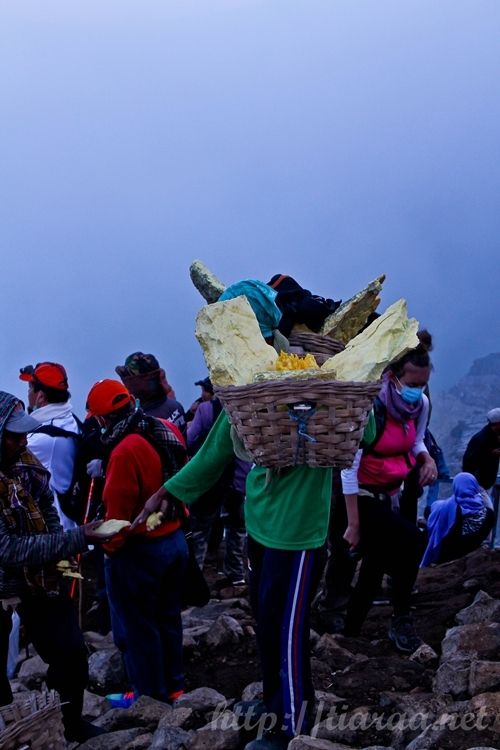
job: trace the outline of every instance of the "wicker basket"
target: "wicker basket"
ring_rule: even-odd
[[[334,339],[314,333],[300,332],[292,332],[289,338],[290,345],[300,347],[307,353],[312,353],[315,357],[318,365],[323,365],[325,361],[341,351],[345,348],[343,343]]]
[[[284,467],[304,464],[313,467],[333,467],[344,468],[351,465],[359,445],[372,403],[380,388],[380,383],[367,383],[324,381],[318,379],[298,380],[288,379],[241,386],[220,387],[215,390],[244,446],[257,465],[269,467]]]
[[[31,694],[29,698],[21,702],[11,704],[0,708],[0,722],[5,727],[0,733],[0,750],[19,750],[25,747],[31,750],[66,750],[67,745],[65,740],[59,696],[54,691],[46,692],[36,694]]]

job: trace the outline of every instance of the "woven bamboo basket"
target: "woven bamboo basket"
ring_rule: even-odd
[[[40,694],[31,694],[29,698],[23,702],[15,703],[0,708],[0,725],[4,727],[0,732],[0,750],[18,750],[25,747],[31,750],[66,750],[67,745],[65,740],[59,696],[53,691],[46,691]]]
[[[312,353],[315,357],[318,365],[323,365],[325,361],[341,351],[345,348],[343,343],[334,339],[314,333],[300,332],[292,332],[289,338],[289,342],[291,346],[301,347],[305,353]]]
[[[319,379],[297,380],[288,379],[241,386],[229,386],[216,388],[216,394],[220,399],[244,447],[258,465],[269,467],[283,467],[299,465],[345,468],[351,465],[360,442],[373,400],[380,389],[380,383],[368,383],[325,381]]]

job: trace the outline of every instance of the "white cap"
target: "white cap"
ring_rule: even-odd
[[[500,407],[496,407],[487,412],[487,417],[488,421],[493,424],[497,424],[500,423]]]

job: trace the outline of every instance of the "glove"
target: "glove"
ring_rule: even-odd
[[[87,463],[86,471],[88,475],[92,478],[99,478],[103,476],[102,463],[102,459],[94,459]]]

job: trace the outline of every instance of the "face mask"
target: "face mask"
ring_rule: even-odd
[[[419,402],[422,398],[423,388],[419,387],[410,387],[403,384],[398,392],[404,401],[409,404],[415,404]]]

